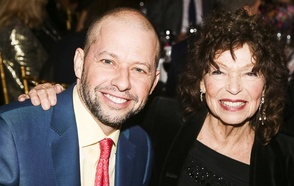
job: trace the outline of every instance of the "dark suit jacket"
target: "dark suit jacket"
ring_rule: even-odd
[[[150,112],[147,113],[145,120],[142,126],[150,135],[154,147],[155,167],[154,174],[152,178],[152,186],[170,186],[177,185],[177,180],[189,150],[197,136],[203,124],[207,111],[205,108],[201,109],[197,114],[190,116],[183,120],[179,103],[173,100],[166,98],[155,98],[149,107]],[[270,144],[264,147],[257,139],[255,139],[251,155],[250,170],[250,186],[287,186],[294,185],[294,138],[281,133],[274,138],[273,138]]]
[[[183,4],[182,0],[149,0],[151,1],[147,1],[146,8],[147,6],[147,15],[152,23],[153,23],[158,32],[169,30],[176,35],[180,34],[182,24]],[[202,0],[202,7],[204,16],[208,15],[213,9],[215,5],[214,0]]]
[[[58,104],[48,111],[44,111],[40,106],[34,106],[28,101],[24,103],[13,103],[0,108],[0,185],[43,186],[80,186],[80,180],[79,150],[77,129],[76,124],[73,107],[72,96],[73,86],[58,96]],[[149,181],[152,159],[152,153],[151,142],[147,134],[139,126],[134,126],[122,131],[119,138],[116,159],[116,163],[115,186],[147,186]]]

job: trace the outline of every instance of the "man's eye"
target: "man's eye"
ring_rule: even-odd
[[[140,68],[135,68],[136,71],[142,73],[146,73],[146,71]]]
[[[100,61],[104,62],[102,63],[108,64],[112,64],[112,61],[110,60],[104,59]]]

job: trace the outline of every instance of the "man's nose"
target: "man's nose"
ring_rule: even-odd
[[[130,89],[131,88],[130,77],[130,73],[128,69],[129,68],[122,68],[118,69],[118,70],[113,73],[115,73],[113,79],[112,77],[111,83],[112,85],[117,87],[119,91],[125,91]]]

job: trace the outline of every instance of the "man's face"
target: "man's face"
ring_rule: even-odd
[[[97,32],[96,41],[92,43],[86,57],[81,49],[81,57],[75,57],[75,63],[80,64],[75,67],[76,74],[79,80],[77,81],[81,96],[87,107],[96,118],[103,124],[113,128],[117,128],[130,116],[140,111],[144,106],[147,100],[148,96],[154,89],[158,81],[159,73],[156,69],[155,58],[156,54],[157,40],[156,35],[152,32],[118,21],[111,21],[103,24],[99,33]]]

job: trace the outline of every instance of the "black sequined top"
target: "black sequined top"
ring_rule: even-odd
[[[213,186],[249,186],[249,165],[243,163],[232,159],[216,152],[203,144],[196,140],[190,151],[188,155],[182,171],[181,172],[178,185],[185,186],[196,186],[200,185]]]

